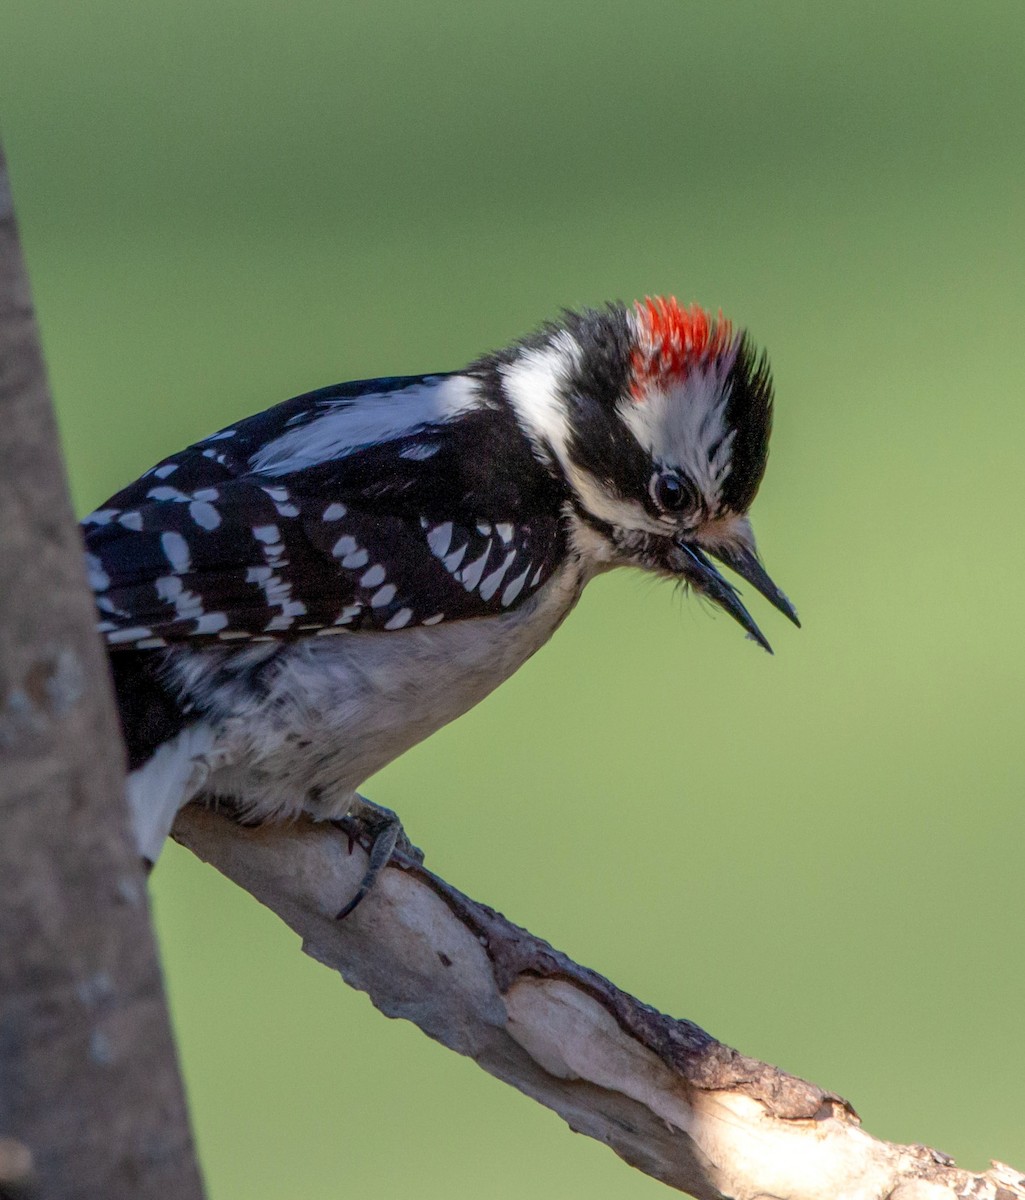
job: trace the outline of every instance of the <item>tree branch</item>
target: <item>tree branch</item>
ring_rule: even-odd
[[[663,1016],[410,860],[384,872],[374,890],[350,917],[339,923],[333,916],[359,884],[367,856],[331,828],[306,821],[249,830],[210,810],[191,805],[179,815],[173,836],[277,913],[303,939],[303,950],[367,994],[384,1015],[409,1019],[433,1038],[560,1114],[573,1129],[602,1141],[638,1170],[703,1200],[828,1200],[940,1200],[954,1196],[1006,1200],[1025,1196],[1025,1176],[999,1164],[980,1176],[957,1168],[948,1157],[921,1146],[900,1146],[876,1140],[862,1130],[854,1110],[839,1096],[733,1051],[690,1022]]]
[[[148,914],[142,868],[130,838],[124,794],[123,754],[103,653],[95,631],[95,607],[84,576],[82,546],[69,503],[28,284],[21,256],[3,153],[0,148],[0,679],[0,1085],[0,1196],[97,1197],[114,1200],[200,1197],[201,1193]]]

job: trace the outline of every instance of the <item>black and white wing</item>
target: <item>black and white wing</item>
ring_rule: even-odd
[[[565,548],[559,495],[542,469],[493,410],[486,410],[466,376],[437,376],[369,381],[326,389],[278,406],[171,456],[83,521],[89,570],[109,648],[148,649],[184,642],[239,642],[325,635],[357,629],[389,630],[502,613],[523,603],[551,577]]]

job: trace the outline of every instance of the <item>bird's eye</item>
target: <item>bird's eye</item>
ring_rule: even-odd
[[[654,474],[649,485],[649,492],[656,506],[665,513],[678,513],[695,507],[696,501],[693,490],[687,482],[674,472],[667,471]]]

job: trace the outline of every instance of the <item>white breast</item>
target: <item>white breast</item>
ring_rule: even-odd
[[[589,574],[578,560],[569,562],[522,608],[500,615],[390,632],[356,632],[292,643],[275,657],[268,688],[258,696],[227,688],[222,696],[203,696],[221,710],[221,718],[204,724],[209,733],[198,739],[193,726],[132,775],[128,786],[138,829],[147,829],[145,854],[152,858],[177,809],[199,794],[226,795],[256,819],[287,816],[305,810],[322,819],[345,814],[360,783],[399,755],[476,704],[513,673],[547,641],[575,603]],[[204,678],[204,651],[194,651],[183,661],[178,675],[199,692]],[[160,817],[144,812],[150,797],[162,805]]]

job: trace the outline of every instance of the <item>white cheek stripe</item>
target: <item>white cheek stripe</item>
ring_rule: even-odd
[[[568,477],[583,506],[591,515],[617,528],[642,530],[656,534],[664,535],[667,529],[647,512],[641,503],[616,496],[591,473],[573,463],[567,463],[565,469]]]
[[[412,385],[400,391],[362,395],[354,399],[330,402],[321,416],[287,431],[258,449],[250,459],[250,468],[267,475],[280,476],[343,457],[355,450],[418,434],[427,428],[447,423],[481,406],[482,401],[474,380],[458,375]]]

